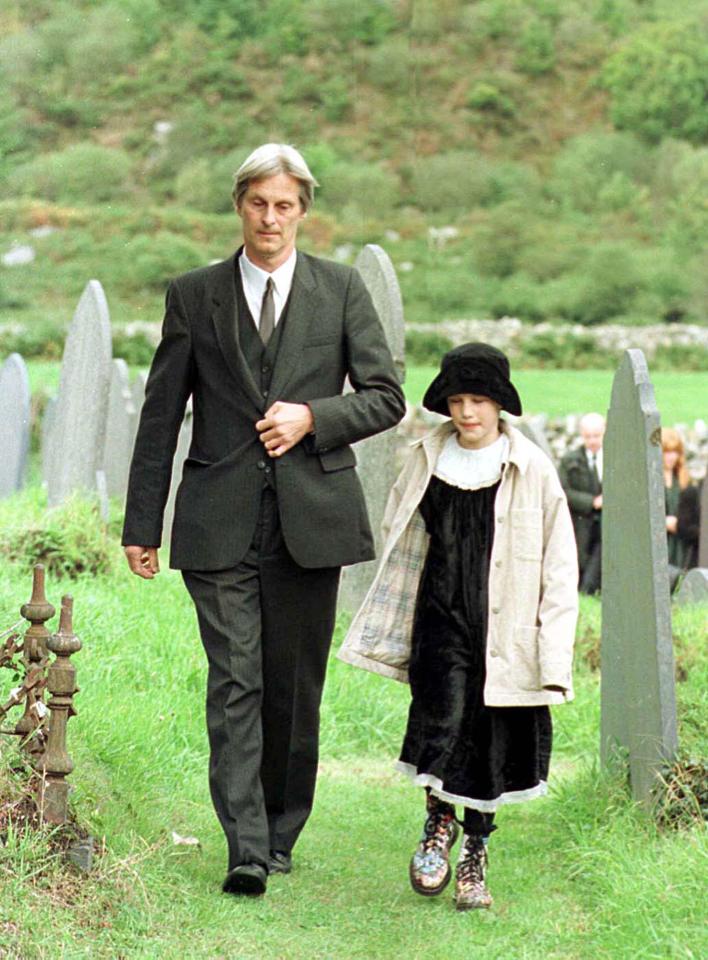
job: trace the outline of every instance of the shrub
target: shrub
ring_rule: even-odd
[[[175,180],[174,197],[180,205],[209,213],[228,213],[234,208],[231,193],[235,173],[248,154],[247,148],[228,153],[226,156],[213,158],[201,157],[190,161],[181,168]]]
[[[515,115],[516,111],[515,103],[509,95],[503,92],[492,83],[481,81],[473,84],[467,96],[467,105],[474,109],[495,113],[504,117],[511,117]]]
[[[617,244],[603,244],[596,247],[589,255],[584,273],[578,284],[575,302],[569,306],[572,318],[583,324],[594,324],[630,312],[639,290],[641,278],[635,255],[626,246]]]
[[[356,4],[348,0],[310,0],[304,11],[305,17],[311,30],[311,42],[322,49],[326,49],[332,46],[347,47],[357,43],[373,46],[381,42],[394,29],[396,22],[393,4],[386,0],[357,0]]]
[[[132,290],[152,289],[163,291],[169,280],[177,275],[204,264],[206,258],[202,250],[195,244],[185,238],[167,231],[159,231],[151,236],[136,236],[125,243],[120,263],[115,264],[115,278]]]
[[[445,154],[438,154],[416,160],[411,176],[411,190],[413,202],[425,211],[465,213],[470,209],[487,203],[493,194],[487,162],[479,154],[462,152],[452,152]]]
[[[485,222],[475,230],[473,244],[475,264],[481,273],[501,277],[507,277],[516,271],[518,259],[525,246],[527,225],[521,208],[515,202],[496,206],[489,214]]]
[[[0,508],[0,554],[7,561],[24,565],[29,569],[37,562],[43,563],[48,573],[60,576],[76,577],[85,573],[93,575],[110,571],[116,543],[110,538],[107,525],[100,515],[97,501],[75,497],[53,509],[40,509],[37,494],[31,491],[6,500]]]
[[[552,196],[557,198],[565,205],[584,212],[593,212],[604,203],[612,207],[614,194],[624,191],[623,202],[631,202],[636,195],[635,182],[647,179],[651,168],[651,158],[647,153],[646,147],[630,134],[612,133],[590,133],[581,135],[567,142],[555,158],[548,188]]]
[[[405,337],[406,362],[415,365],[438,365],[442,356],[454,346],[451,340],[443,335],[435,332],[407,331]]]
[[[8,179],[8,193],[37,197],[51,201],[87,204],[107,202],[125,195],[131,168],[130,158],[123,151],[103,147],[89,143],[80,143],[61,151],[42,155],[16,169]]]
[[[85,19],[81,29],[73,38],[67,48],[66,55],[71,78],[81,84],[105,85],[106,78],[112,74],[121,72],[131,61],[138,37],[132,18],[116,5],[107,3],[91,11]]]
[[[611,96],[610,114],[617,128],[633,131],[655,143],[666,136],[679,137],[697,143],[704,142],[708,132],[708,21],[700,20],[693,23],[660,22],[647,25],[636,31],[606,63],[601,77]]]
[[[522,29],[517,45],[516,66],[521,72],[535,76],[546,73],[555,68],[556,54],[553,33],[548,24],[543,20],[534,18]]]
[[[321,190],[323,207],[340,210],[346,207],[353,208],[366,216],[377,216],[393,208],[400,199],[400,183],[395,174],[381,166],[374,164],[339,162],[331,167]]]
[[[0,356],[4,356],[15,351],[25,358],[40,358],[44,360],[56,360],[62,357],[65,335],[63,326],[49,322],[26,324],[8,324],[0,326]]]

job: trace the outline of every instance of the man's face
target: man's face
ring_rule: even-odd
[[[295,245],[298,225],[305,215],[300,202],[298,181],[288,174],[280,173],[264,179],[250,181],[246,191],[237,207],[237,212],[242,219],[245,250],[251,262],[271,272],[288,259]]]
[[[592,423],[581,426],[580,432],[583,444],[589,452],[596,453],[601,449],[603,441],[604,431],[604,424],[598,423]]]

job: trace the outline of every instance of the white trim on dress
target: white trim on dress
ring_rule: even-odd
[[[503,793],[498,797],[491,800],[484,800],[465,797],[445,791],[441,780],[433,775],[425,773],[419,773],[414,765],[398,760],[395,765],[395,769],[409,777],[415,786],[429,787],[434,795],[447,802],[460,804],[465,807],[478,810],[485,813],[494,813],[500,806],[510,803],[516,803],[547,795],[548,790],[547,782],[542,780],[532,788]]]

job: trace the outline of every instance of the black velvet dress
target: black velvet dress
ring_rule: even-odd
[[[550,760],[552,731],[549,707],[486,707],[484,699],[488,572],[494,532],[494,501],[499,484],[466,491],[433,476],[419,508],[431,539],[417,595],[409,672],[412,700],[399,766],[421,785],[428,785],[445,800],[490,813],[502,803],[525,799],[544,793]]]

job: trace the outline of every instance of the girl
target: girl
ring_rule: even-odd
[[[674,567],[677,573],[687,567],[686,544],[679,534],[678,527],[678,518],[681,499],[690,485],[690,476],[686,466],[683,440],[677,430],[670,428],[661,428],[661,438],[664,481],[668,557],[670,566]]]
[[[398,768],[426,790],[426,814],[422,837],[409,864],[412,889],[426,897],[440,894],[451,878],[449,856],[458,834],[455,804],[463,809],[464,836],[457,865],[455,898],[457,910],[491,906],[492,899],[485,882],[488,840],[498,806],[545,794],[551,747],[550,705],[572,699],[572,652],[577,614],[577,560],[570,515],[554,466],[541,450],[498,416],[501,409],[520,415],[521,401],[509,377],[509,365],[504,353],[485,343],[468,343],[447,353],[422,402],[426,408],[451,418],[417,442],[391,493],[383,522],[385,542],[380,568],[338,655],[346,662],[410,683],[412,699]]]

